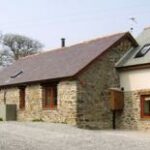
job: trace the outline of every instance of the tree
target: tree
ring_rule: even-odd
[[[1,65],[0,70],[2,66],[4,67],[9,65],[12,64],[13,60],[14,62],[14,56],[12,52],[8,49],[7,48],[3,49],[2,47],[2,50],[0,52],[0,67]]]
[[[9,65],[11,63],[13,62],[11,61],[18,60],[20,58],[30,55],[40,52],[40,49],[42,49],[43,45],[39,42],[28,37],[20,35],[14,34],[4,34],[6,35],[2,35],[1,42],[2,51],[0,51],[0,65],[4,65],[2,66]]]

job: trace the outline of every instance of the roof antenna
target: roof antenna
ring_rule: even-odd
[[[137,22],[135,17],[130,17],[129,19],[133,22],[137,24]]]
[[[129,20],[133,23],[136,24],[137,24],[136,18],[134,17],[130,17]],[[132,25],[130,28],[130,31],[133,32],[134,30],[133,24]]]

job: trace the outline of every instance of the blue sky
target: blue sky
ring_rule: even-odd
[[[42,42],[45,46],[45,49],[51,49],[60,47],[60,38],[65,36],[66,40],[66,44],[69,45],[105,35],[117,32],[126,31],[130,30],[130,26],[134,27],[133,35],[136,36],[142,31],[144,27],[150,26],[150,10],[149,8],[150,4],[150,0],[88,0],[0,0],[0,30],[3,34],[8,33],[13,33],[22,34],[38,40]],[[132,22],[129,18],[135,16],[137,23]]]

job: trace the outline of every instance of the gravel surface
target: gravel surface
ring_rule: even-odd
[[[1,123],[0,124],[0,150],[150,150],[150,132],[123,131],[101,130],[90,130],[78,129],[78,128],[67,125],[62,124],[42,123],[33,123],[7,122],[3,122]]]

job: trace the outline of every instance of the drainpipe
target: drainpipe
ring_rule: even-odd
[[[8,90],[4,89],[4,95],[3,99],[5,106],[6,104],[6,97],[7,91]]]

